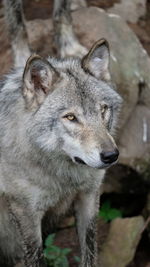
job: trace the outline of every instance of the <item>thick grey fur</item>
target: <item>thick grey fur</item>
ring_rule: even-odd
[[[48,58],[46,61],[35,55],[28,60],[26,66],[17,68],[5,78],[1,84],[0,93],[0,251],[5,257],[8,266],[12,266],[18,262],[22,261],[22,266],[29,267],[41,267],[45,265],[43,261],[42,248],[41,221],[47,210],[51,210],[54,217],[56,218],[64,214],[73,202],[75,208],[77,227],[81,251],[81,267],[95,267],[97,263],[97,248],[95,238],[95,220],[99,205],[99,189],[105,174],[105,168],[111,166],[101,161],[101,152],[113,151],[117,148],[113,138],[122,101],[120,97],[112,88],[108,67],[109,63],[109,54],[108,43],[104,40],[99,40],[82,60],[75,58],[62,59]],[[5,0],[8,15],[13,11],[14,1]],[[18,32],[17,24],[9,29]],[[78,164],[77,158],[83,161],[86,165]],[[54,11],[55,20],[57,15],[56,1]],[[20,3],[18,12],[22,12],[20,0],[15,3]],[[73,122],[69,119],[71,115],[75,116]],[[24,23],[21,14],[20,24]],[[1,262],[0,267],[7,266]],[[15,53],[19,50],[14,49]]]
[[[121,99],[106,81],[97,79],[85,70],[80,61],[74,58],[61,60],[50,58],[46,61],[37,58],[35,66],[41,75],[46,74],[43,79],[51,79],[49,75],[56,76],[53,84],[49,85],[49,91],[44,98],[40,91],[43,86],[34,89],[38,96],[25,87],[29,84],[34,86],[29,78],[29,74],[32,69],[32,64],[27,67],[23,78],[23,68],[17,69],[7,77],[0,93],[0,207],[0,247],[4,254],[12,258],[14,262],[18,259],[23,259],[25,266],[30,267],[44,266],[39,264],[40,253],[42,244],[41,231],[41,220],[46,212],[50,207],[56,217],[64,214],[74,201],[79,237],[81,248],[81,267],[96,267],[96,245],[94,235],[94,222],[99,204],[99,189],[104,176],[106,166],[101,162],[100,155],[102,151],[112,150],[116,147],[112,137],[117,121],[117,116],[120,109]],[[74,113],[80,122],[71,122],[64,117],[66,113]],[[101,108],[105,102],[109,108],[106,118],[102,118]],[[82,165],[75,162],[75,157],[81,158],[87,165]],[[39,98],[42,99],[39,105]]]

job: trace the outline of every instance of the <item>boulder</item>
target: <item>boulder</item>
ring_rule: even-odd
[[[71,10],[73,11],[83,7],[86,7],[87,5],[87,4],[86,0],[72,0],[71,5]]]
[[[121,2],[116,4],[108,10],[111,13],[117,14],[119,15],[126,21],[134,23],[137,23],[140,17],[144,16],[146,13],[146,0],[121,0]]]
[[[124,126],[122,133],[120,137],[119,143],[121,159],[121,162],[128,165],[132,166],[140,164],[139,161],[141,158],[141,165],[144,160],[149,160],[150,144],[150,110],[147,106],[142,104],[138,104],[134,109],[129,119]]]
[[[129,218],[121,219],[123,218],[118,218],[112,221],[110,227],[110,229],[106,240],[102,248],[102,250],[100,254],[99,263],[100,261],[101,266],[106,267],[125,267],[131,262],[133,258],[138,244],[141,237],[141,235],[144,225],[144,220],[142,216],[138,216],[136,217]]]

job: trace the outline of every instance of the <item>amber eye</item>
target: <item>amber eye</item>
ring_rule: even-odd
[[[68,114],[63,117],[67,119],[68,119],[68,120],[73,122],[77,122],[77,117],[76,119],[75,115],[72,114]]]

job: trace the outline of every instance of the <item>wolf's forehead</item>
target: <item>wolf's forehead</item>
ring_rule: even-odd
[[[68,78],[68,89],[72,91],[73,95],[74,95],[78,98],[82,99],[82,101],[86,103],[86,102],[90,100],[91,101],[93,100],[98,101],[103,100],[103,98],[105,94],[105,89],[108,89],[103,82],[99,81],[90,75],[85,73],[86,72],[73,72],[69,71]]]
[[[108,100],[108,102],[113,99],[116,98],[116,94],[112,88],[107,84],[101,80],[98,80],[83,70],[80,60],[75,58],[74,59],[70,58],[66,59],[58,60],[51,58],[49,60],[53,67],[57,69],[59,73],[65,74],[64,78],[65,82],[64,83],[64,87],[65,93],[68,92],[65,95],[65,99],[68,95],[69,101],[70,102],[80,102],[82,106],[86,106],[90,105],[93,106],[100,104],[101,101]]]
[[[50,63],[54,66],[53,67],[57,69],[57,70],[62,76],[62,78],[64,73],[68,79],[68,84],[72,83],[74,84],[74,88],[79,88],[79,86],[82,90],[82,92],[86,93],[90,92],[91,93],[100,95],[103,89],[104,85],[105,84],[101,81],[99,81],[88,73],[82,68],[80,59],[75,58],[61,59],[62,60],[59,59],[49,58]],[[73,86],[70,87],[73,88]]]
[[[100,104],[102,100],[102,95],[99,88],[91,81],[89,77],[84,77],[81,75],[76,76],[71,74],[68,83],[67,88],[64,89],[65,96],[68,98],[68,103],[73,106],[78,106],[82,109],[84,113],[97,113],[100,108]]]

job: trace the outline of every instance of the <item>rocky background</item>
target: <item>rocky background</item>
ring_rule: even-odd
[[[116,85],[116,89],[122,96],[124,100],[124,104],[122,114],[118,126],[118,143],[120,151],[120,161],[117,165],[108,170],[102,189],[101,205],[102,209],[98,218],[98,239],[99,249],[101,256],[99,260],[101,267],[150,267],[150,57],[150,0],[88,0],[85,6],[76,9],[76,3],[83,1],[77,0],[74,3],[72,15],[76,33],[81,43],[88,48],[99,38],[104,37],[109,41],[111,50],[111,70],[113,79]],[[45,56],[49,54],[56,54],[53,29],[51,17],[53,2],[49,0],[25,0],[24,4],[27,28],[30,44],[33,50]],[[56,241],[56,245],[62,247],[67,247],[72,249],[69,258],[70,266],[74,267],[78,265],[73,256],[79,254],[78,243],[73,225],[74,221],[74,217],[68,216],[57,228]],[[12,66],[11,48],[9,43],[9,39],[3,15],[2,0],[0,3],[0,76],[8,72]],[[45,219],[42,224],[45,225]]]

